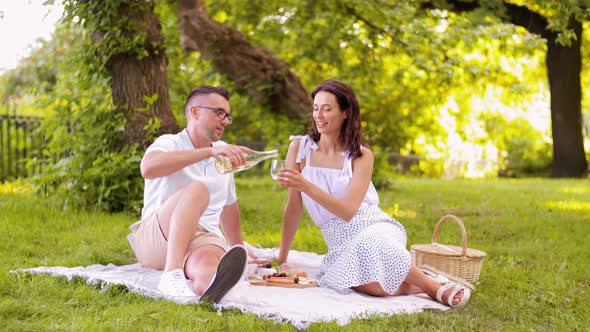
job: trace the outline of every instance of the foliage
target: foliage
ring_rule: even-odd
[[[474,181],[408,180],[395,180],[392,191],[380,192],[381,207],[405,226],[409,244],[430,243],[435,222],[445,213],[457,214],[466,224],[469,247],[487,252],[477,290],[464,311],[427,311],[417,314],[357,319],[343,327],[334,322],[312,324],[310,331],[344,331],[438,330],[442,327],[452,331],[519,330],[585,330],[590,324],[590,304],[588,300],[590,274],[586,254],[590,240],[590,183],[578,180],[503,179]],[[126,238],[135,217],[129,215],[64,211],[41,197],[0,186],[0,252],[11,254],[0,255],[0,318],[6,330],[107,330],[130,331],[159,329],[163,330],[232,331],[297,331],[290,323],[263,319],[235,310],[211,310],[201,305],[180,305],[139,295],[118,287],[107,289],[90,285],[80,279],[69,280],[45,275],[9,274],[9,270],[42,266],[86,266],[94,264],[133,264],[135,260]],[[279,246],[283,208],[288,194],[281,188],[272,191],[273,183],[269,176],[237,180],[237,191],[242,214],[244,238],[247,242],[269,248]],[[327,249],[319,230],[306,215],[293,241],[293,249],[324,254]],[[446,223],[440,231],[439,243],[459,244],[460,232],[455,224]]]
[[[86,31],[75,24],[62,24],[57,29],[62,32],[67,31],[67,35],[74,35],[76,41],[61,62],[54,64],[57,68],[56,82],[50,93],[38,96],[38,107],[47,113],[42,126],[47,135],[47,146],[44,159],[33,161],[32,166],[43,164],[43,173],[34,180],[38,185],[68,208],[84,208],[111,211],[127,210],[138,213],[140,208],[143,189],[143,182],[137,172],[142,151],[136,146],[122,146],[120,133],[124,130],[126,121],[124,114],[117,112],[111,100],[109,80],[105,72],[94,72],[86,64],[88,60],[91,41]],[[57,159],[55,163],[47,162]]]
[[[0,78],[0,100],[5,101],[15,101],[29,95],[34,95],[38,93],[45,93],[51,90],[55,84],[55,67],[52,66],[54,60],[62,56],[57,43],[49,41],[40,40],[38,46],[32,51],[30,56],[23,59],[16,68],[6,71]]]
[[[501,23],[495,16],[499,1],[489,0],[481,10],[458,14],[444,10],[419,10],[420,1],[314,1],[308,0],[266,1],[206,0],[206,7],[213,18],[242,32],[250,41],[269,50],[286,61],[310,92],[322,79],[333,78],[342,80],[354,87],[360,102],[365,143],[375,152],[375,182],[380,187],[391,187],[399,174],[397,166],[389,163],[391,153],[422,156],[422,160],[410,168],[412,174],[423,176],[448,176],[449,160],[461,162],[457,176],[469,176],[469,166],[457,156],[473,155],[497,163],[481,174],[489,176],[498,170],[512,176],[538,174],[547,166],[549,153],[546,132],[514,118],[532,116],[526,105],[533,100],[542,99],[545,112],[549,112],[548,100],[544,64],[545,41],[520,28]],[[146,55],[142,25],[132,25],[130,19],[120,13],[122,4],[130,5],[129,10],[145,10],[135,1],[87,1],[67,0],[66,15],[51,41],[44,42],[16,69],[0,76],[0,93],[3,99],[17,100],[23,113],[45,115],[51,143],[45,155],[64,159],[48,167],[39,181],[63,198],[70,197],[68,206],[85,204],[111,210],[126,208],[137,212],[142,190],[137,161],[143,152],[134,147],[120,147],[119,136],[126,121],[114,112],[105,69],[112,54],[126,52],[140,58]],[[223,139],[233,144],[247,144],[259,150],[278,147],[286,155],[289,135],[304,134],[309,123],[294,122],[267,109],[236,89],[233,83],[219,74],[197,53],[186,54],[181,48],[175,1],[155,1],[155,12],[161,22],[168,65],[168,78],[171,106],[178,123],[184,125],[184,101],[190,89],[199,85],[224,85],[232,91],[231,106],[236,121],[226,131]],[[573,0],[559,2],[516,0],[510,2],[523,5],[547,17],[552,28],[567,39],[568,33],[564,18],[570,14],[585,18]],[[584,83],[583,109],[589,129],[590,117],[586,87],[590,85]],[[584,23],[583,59],[588,58],[588,23]],[[588,81],[588,61],[583,61],[582,82]],[[590,154],[590,137],[586,133],[587,150]],[[115,167],[107,161],[122,163]],[[497,117],[508,119],[497,123]]]
[[[14,113],[20,115],[46,116],[45,109],[39,107],[35,104],[37,96],[42,96],[52,91],[56,83],[58,64],[64,61],[66,56],[67,50],[71,48],[78,36],[76,33],[72,33],[69,29],[57,28],[53,33],[53,38],[50,40],[39,39],[31,48],[30,55],[20,60],[18,66],[13,69],[7,70],[0,75],[0,102],[14,106]]]
[[[502,155],[502,173],[507,176],[538,175],[545,175],[549,168],[551,163],[551,146],[549,138],[536,130],[525,119],[519,118],[508,121],[498,116],[487,119],[486,123],[487,129],[496,145],[501,147]]]
[[[65,207],[82,207],[110,211],[119,211],[126,209],[139,213],[143,188],[143,180],[137,175],[141,153],[137,146],[122,147],[118,136],[112,134],[123,131],[125,120],[124,115],[115,111],[113,106],[101,100],[93,100],[93,94],[100,93],[108,97],[108,90],[98,85],[69,98],[63,96],[55,99],[50,97],[47,101],[55,114],[45,119],[44,128],[49,135],[46,157],[50,158],[54,155],[60,156],[59,162],[46,165],[41,176],[36,179],[36,183],[61,200]],[[82,112],[79,108],[90,108],[93,112]],[[69,124],[68,128],[63,126],[64,121]]]
[[[64,21],[78,23],[81,29],[92,42],[88,42],[84,51],[80,52],[89,73],[103,73],[111,57],[116,54],[129,54],[141,59],[149,55],[145,46],[147,34],[147,23],[131,19],[139,12],[150,9],[143,1],[128,0],[124,1],[116,0],[100,1],[64,0]],[[151,0],[146,2],[150,4]]]
[[[391,160],[390,154],[382,149],[378,146],[373,147],[370,147],[374,155],[374,161],[372,181],[378,190],[384,190],[391,189],[396,181],[402,176],[399,175],[405,172],[402,168],[403,162],[392,163]]]
[[[211,15],[223,23],[234,27],[246,34],[254,43],[266,47],[289,63],[310,90],[320,81],[327,78],[336,78],[348,82],[356,90],[361,106],[364,136],[368,145],[385,153],[420,154],[428,159],[437,158],[431,154],[446,155],[451,153],[453,143],[445,143],[448,129],[441,125],[449,116],[458,123],[469,125],[474,111],[472,105],[466,103],[457,111],[449,115],[441,112],[450,98],[457,100],[469,100],[476,96],[486,97],[491,86],[502,91],[494,97],[498,102],[511,106],[527,100],[547,87],[539,84],[529,84],[545,73],[542,61],[544,45],[540,38],[512,25],[502,24],[485,9],[460,15],[441,10],[421,11],[409,2],[401,2],[391,5],[376,1],[283,1],[279,2],[257,1],[246,3],[226,0],[207,3]],[[425,161],[422,170],[415,168],[420,174],[437,175],[440,161]],[[463,134],[464,141],[473,145],[482,144]],[[384,164],[376,178],[386,182],[388,176],[379,174],[386,168]],[[461,131],[459,124],[454,130]],[[531,62],[539,65],[531,67]]]
[[[159,3],[156,7],[155,11],[162,25],[162,33],[164,37],[167,56],[169,60],[168,71],[168,80],[172,110],[179,124],[184,126],[186,122],[184,108],[186,97],[192,88],[202,85],[218,85],[226,87],[231,92],[230,103],[232,115],[236,120],[227,129],[222,139],[233,144],[249,144],[254,148],[260,150],[267,148],[280,148],[282,153],[286,153],[289,135],[302,133],[304,126],[300,123],[292,121],[284,115],[270,112],[237,88],[235,84],[226,78],[215,72],[208,62],[202,59],[197,52],[188,54],[181,49],[176,4]]]
[[[138,170],[143,151],[136,145],[124,146],[121,139],[127,121],[125,115],[117,110],[112,103],[109,78],[106,71],[109,60],[113,54],[127,53],[140,59],[147,55],[145,44],[145,26],[121,15],[121,9],[130,15],[145,8],[140,2],[134,1],[64,1],[65,15],[52,40],[40,51],[34,53],[28,61],[39,63],[41,68],[51,68],[51,79],[45,90],[38,90],[37,108],[44,110],[45,119],[43,126],[47,134],[48,144],[44,159],[31,161],[32,166],[44,165],[43,173],[34,180],[48,194],[62,202],[65,207],[81,207],[109,211],[127,211],[139,213],[143,188],[143,181]],[[146,131],[148,135],[157,131],[158,121],[151,121]],[[49,62],[46,66],[34,60],[37,56]],[[147,111],[147,109],[129,110],[133,112]],[[44,78],[36,78],[37,82],[45,82]],[[67,53],[60,51],[66,47],[70,48]],[[20,73],[17,77],[29,77]],[[50,55],[53,50],[58,56]]]
[[[571,45],[572,40],[576,38],[575,33],[571,28],[571,20],[573,19],[579,22],[584,22],[590,20],[590,13],[588,10],[590,4],[586,1],[572,0],[563,0],[559,1],[545,0],[521,0],[516,2],[529,8],[547,18],[548,23],[547,28],[552,31],[557,32],[557,42],[563,45]]]

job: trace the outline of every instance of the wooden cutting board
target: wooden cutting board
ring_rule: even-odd
[[[308,279],[309,283],[305,284],[285,284],[273,283],[269,282],[266,280],[262,280],[257,278],[249,277],[248,280],[251,285],[256,286],[280,287],[287,288],[307,288],[318,287],[318,283],[317,281],[312,279]]]

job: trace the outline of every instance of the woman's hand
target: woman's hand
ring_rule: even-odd
[[[285,262],[283,261],[282,261],[277,258],[255,258],[250,257],[250,259],[247,264],[267,265],[267,264],[279,266],[283,264]]]
[[[247,252],[248,256],[250,259],[250,261],[254,261],[259,260],[258,256],[248,247],[246,247]]]
[[[305,192],[309,186],[309,182],[301,175],[299,171],[292,169],[284,168],[279,171],[277,179],[277,182],[280,186],[294,189],[300,192]]]
[[[254,258],[250,257],[249,261],[248,259],[248,264],[252,264],[263,265],[270,264],[272,261],[272,259],[266,258]]]

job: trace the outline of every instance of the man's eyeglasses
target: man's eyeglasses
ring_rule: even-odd
[[[214,111],[219,119],[222,120],[226,119],[227,118],[229,124],[231,124],[233,121],[233,117],[221,107],[213,107],[207,106],[199,105],[196,107],[208,109]]]

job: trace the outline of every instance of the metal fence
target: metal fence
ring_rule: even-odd
[[[5,114],[0,114],[0,181],[4,182],[6,181],[39,173],[43,170],[41,163],[34,167],[27,167],[27,160],[38,158],[42,158],[42,153],[45,142],[45,138],[41,130],[40,126],[42,118],[31,116],[25,116]]]

